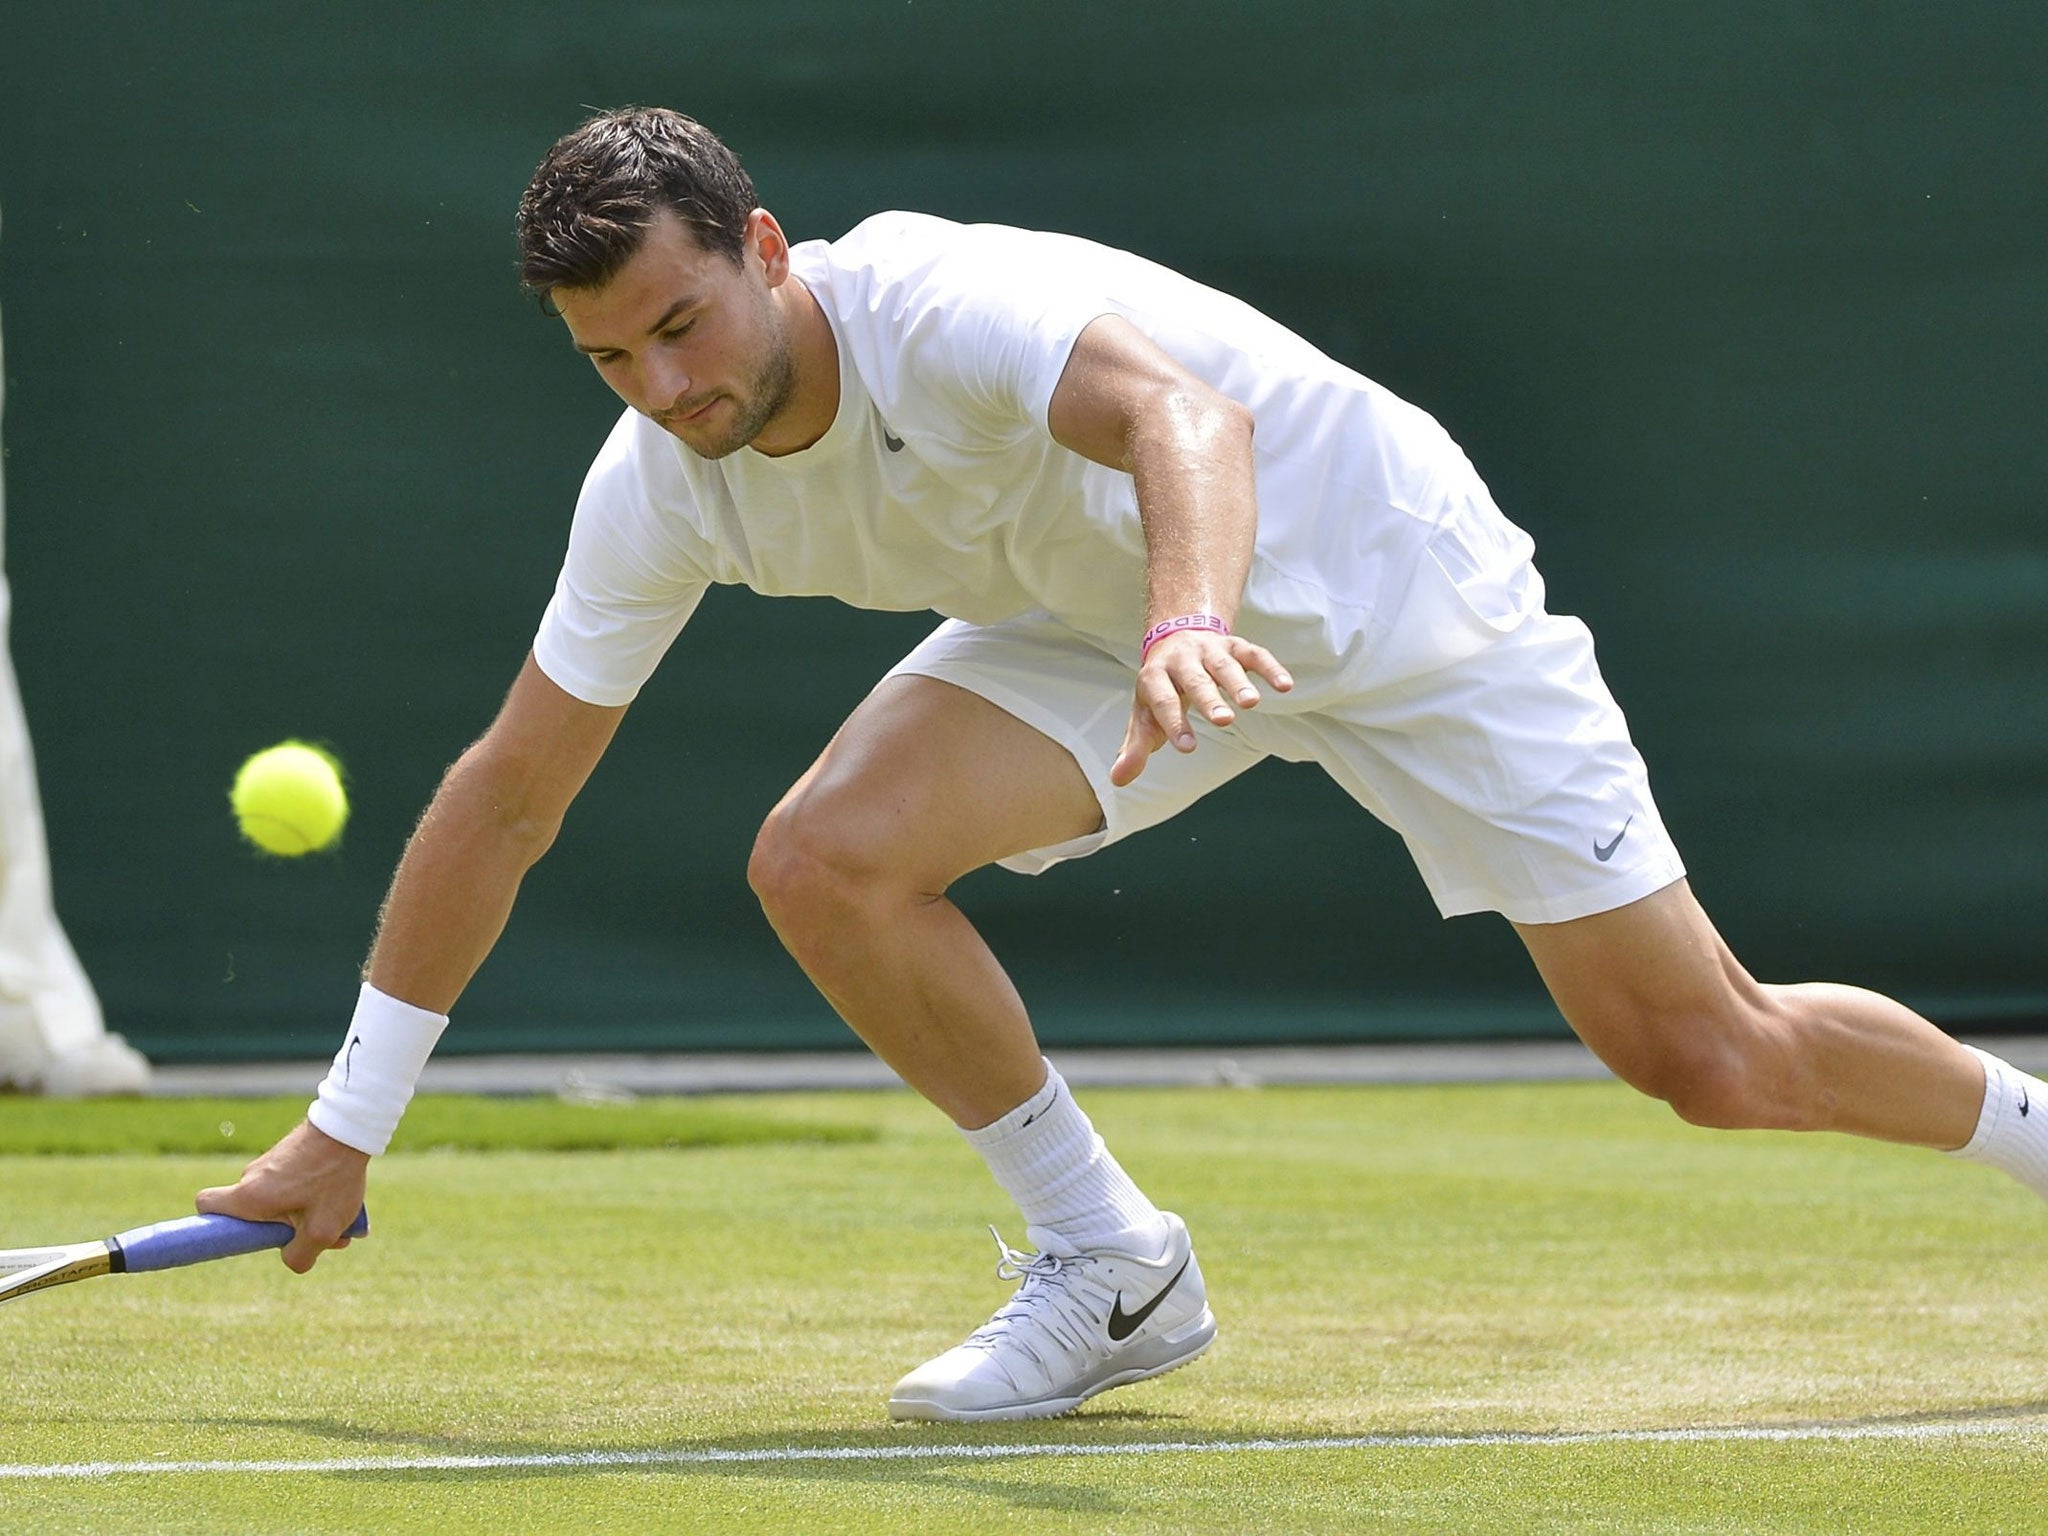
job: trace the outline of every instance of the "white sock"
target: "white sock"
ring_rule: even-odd
[[[988,1126],[962,1132],[1024,1215],[1028,1240],[1042,1248],[1067,1246],[1079,1251],[1111,1249],[1150,1257],[1164,1251],[1169,1230],[1160,1212],[1117,1163],[1055,1068],[1048,1061],[1046,1083],[1036,1094]]]
[[[2048,1200],[2048,1084],[1975,1047],[1969,1047],[1982,1061],[1986,1075],[1986,1092],[1976,1131],[1969,1142],[1949,1155],[1989,1165],[2004,1171],[2043,1198]]]

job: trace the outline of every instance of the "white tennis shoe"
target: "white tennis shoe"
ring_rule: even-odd
[[[151,1063],[119,1034],[103,1034],[53,1058],[42,1069],[38,1090],[47,1098],[72,1099],[143,1095],[148,1089],[153,1077]]]
[[[46,1044],[34,1013],[25,1002],[0,998],[0,1089],[57,1098],[83,1098],[139,1095],[149,1089],[152,1073],[150,1063],[118,1034],[97,1033],[61,1054],[53,1054]]]
[[[991,1227],[1001,1255],[996,1274],[1021,1281],[1013,1297],[965,1342],[910,1372],[893,1389],[888,1409],[893,1420],[981,1421],[1044,1418],[1068,1413],[1099,1392],[1171,1371],[1199,1356],[1214,1340],[1216,1327],[1186,1227],[1179,1217],[1166,1212],[1170,1235],[1164,1254],[1156,1258],[1111,1251],[1079,1252],[1049,1233],[1029,1233],[1042,1247],[1036,1254],[1012,1250]]]

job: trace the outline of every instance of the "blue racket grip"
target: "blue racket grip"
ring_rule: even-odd
[[[222,1215],[197,1215],[133,1229],[107,1240],[116,1272],[139,1273],[157,1271],[283,1247],[296,1235],[293,1226],[284,1222],[254,1222]],[[351,1238],[367,1235],[369,1224],[365,1207],[344,1234]]]

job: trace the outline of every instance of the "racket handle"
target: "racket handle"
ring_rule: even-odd
[[[107,1240],[115,1259],[116,1272],[139,1273],[156,1271],[283,1247],[291,1241],[296,1230],[287,1222],[254,1222],[222,1215],[197,1215],[133,1229]],[[364,1208],[344,1234],[350,1237],[365,1236],[370,1228]]]

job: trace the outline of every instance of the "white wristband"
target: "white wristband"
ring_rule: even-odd
[[[372,1156],[384,1153],[411,1098],[417,1081],[448,1020],[447,1016],[420,1009],[364,984],[345,1040],[307,1113],[307,1120],[327,1136]]]

